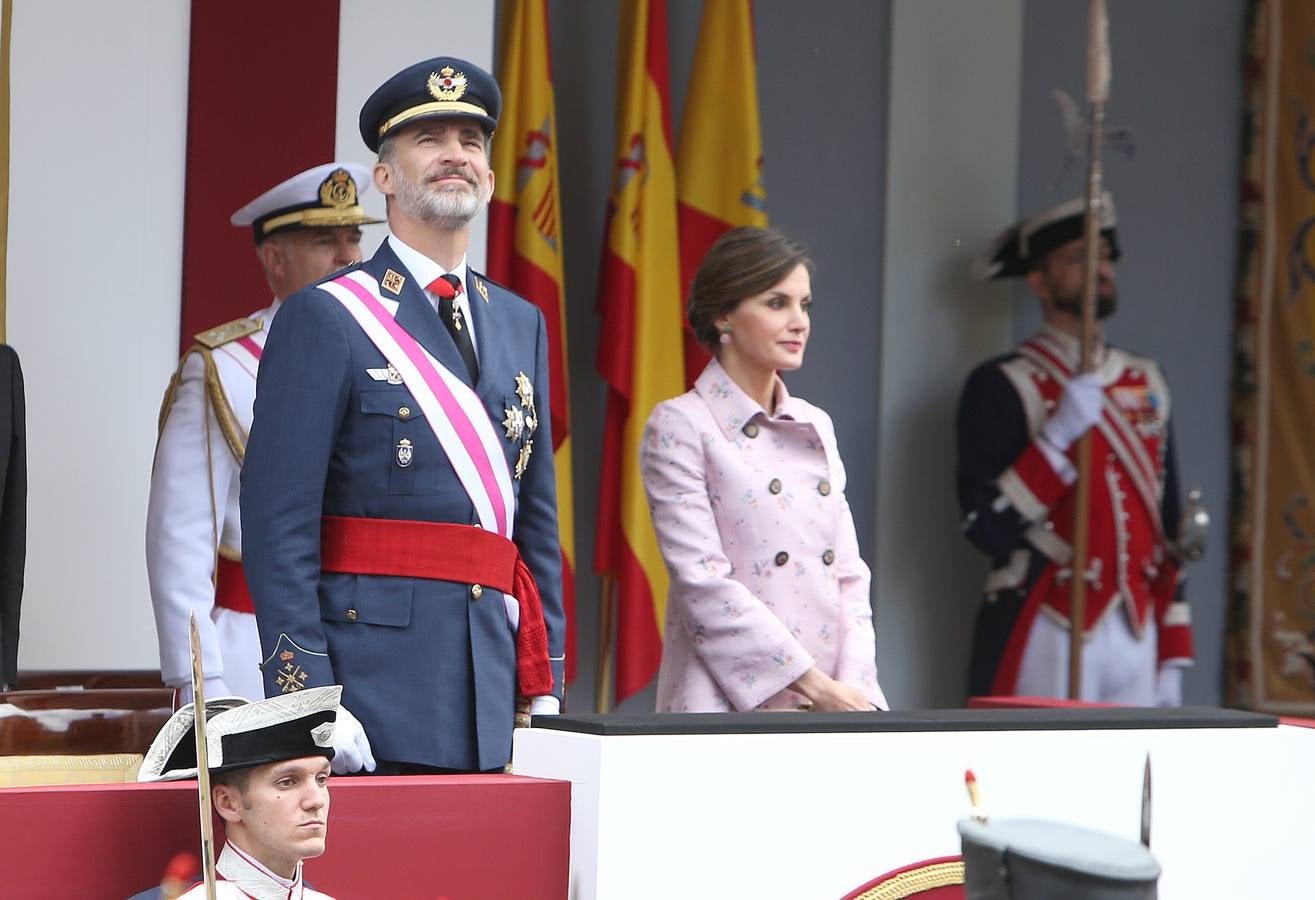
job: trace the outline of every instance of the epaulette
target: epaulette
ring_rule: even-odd
[[[213,350],[223,345],[258,332],[263,329],[263,321],[258,317],[237,319],[195,335],[194,340],[208,349]]]

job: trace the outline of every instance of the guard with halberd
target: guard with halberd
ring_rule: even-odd
[[[1170,393],[1162,371],[1153,359],[1105,344],[1098,324],[1094,372],[1077,375],[1084,253],[1082,236],[1084,203],[1081,197],[1014,225],[998,238],[976,268],[980,278],[1021,277],[1041,303],[1044,325],[1014,351],[978,366],[970,375],[960,398],[957,428],[957,487],[965,536],[992,560],[975,628],[970,675],[970,693],[1064,696],[1067,688],[1074,515],[1075,449],[1082,434],[1091,431],[1092,465],[1086,581],[1082,699],[1138,705],[1181,704],[1181,672],[1192,660],[1192,639],[1176,536],[1180,504],[1170,421]],[[1096,318],[1106,319],[1116,308],[1114,265],[1120,254],[1113,204],[1106,195],[1101,206]]]

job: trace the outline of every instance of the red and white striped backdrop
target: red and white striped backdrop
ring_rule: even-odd
[[[494,28],[494,0],[202,0],[192,15],[181,0],[62,0],[58,4],[24,0],[13,8],[10,188],[7,296],[8,339],[21,353],[28,385],[29,540],[20,665],[25,668],[153,668],[157,652],[145,574],[142,531],[159,404],[184,336],[260,308],[270,300],[247,231],[228,225],[229,215],[255,195],[297,171],[335,158],[373,163],[357,132],[357,112],[368,93],[396,70],[425,57],[452,53],[491,69]],[[483,267],[483,223],[472,241],[471,264]],[[384,225],[366,228],[367,251],[383,239]],[[365,196],[366,207],[381,217],[383,202],[373,191]]]

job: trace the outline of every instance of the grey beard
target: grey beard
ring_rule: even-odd
[[[457,231],[465,227],[477,216],[487,199],[483,191],[477,185],[473,194],[455,190],[430,191],[424,181],[410,181],[395,166],[393,173],[397,183],[396,199],[403,212],[440,230]]]
[[[1095,319],[1099,321],[1105,320],[1112,316],[1117,308],[1117,293],[1112,293],[1108,295],[1097,293],[1096,298]],[[1082,300],[1081,294],[1067,296],[1054,296],[1053,303],[1058,310],[1076,316],[1081,316],[1082,310],[1081,306]]]

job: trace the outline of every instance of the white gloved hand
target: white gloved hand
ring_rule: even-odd
[[[1174,665],[1165,665],[1158,670],[1156,685],[1156,702],[1159,707],[1178,707],[1182,705],[1182,668]]]
[[[1061,453],[1066,453],[1074,442],[1100,421],[1103,409],[1104,397],[1103,388],[1094,373],[1086,373],[1073,377],[1065,387],[1056,411],[1041,429],[1041,434],[1048,443]]]
[[[235,696],[227,687],[220,676],[205,678],[203,684],[204,696],[207,701],[222,697]],[[179,688],[178,706],[181,707],[194,702],[194,691],[190,680]]]
[[[377,766],[368,739],[360,722],[345,706],[339,705],[334,728],[333,746],[334,756],[331,763],[332,773],[341,775],[359,771],[363,768],[367,771],[374,771]]]
[[[550,695],[539,695],[531,698],[529,712],[531,716],[538,715],[556,715],[560,714],[560,702],[557,697]]]

